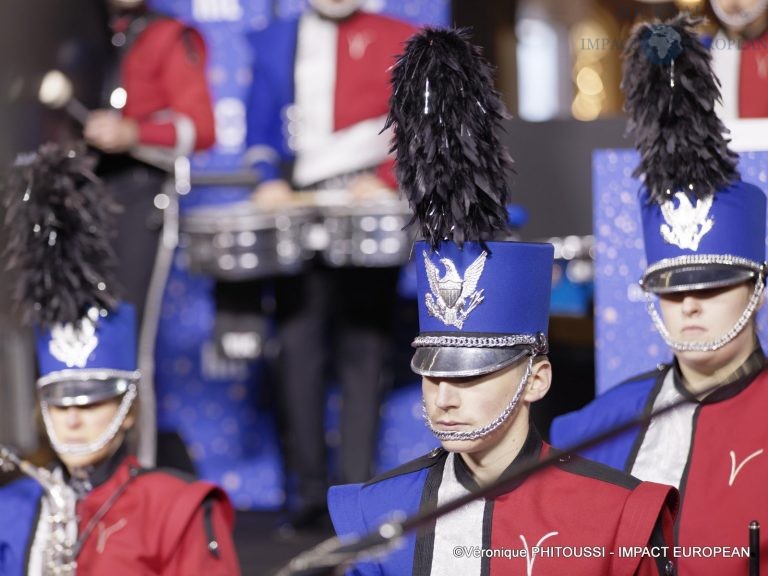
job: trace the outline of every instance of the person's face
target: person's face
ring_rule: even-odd
[[[319,13],[324,16],[330,18],[344,18],[359,9],[362,4],[362,0],[309,0],[310,5]]]
[[[764,12],[767,4],[766,0],[711,0],[712,6],[717,16],[728,28],[739,29],[746,27],[760,17]]]
[[[494,373],[472,378],[454,378],[422,377],[422,391],[427,413],[435,429],[448,432],[466,432],[486,426],[501,414],[514,397],[527,366],[527,358],[509,367]],[[454,440],[441,442],[444,448],[452,452],[473,453],[489,450],[498,444],[509,432],[518,416],[519,408],[499,428],[485,437],[474,440]],[[546,393],[546,388],[538,397],[533,397],[530,390],[532,383],[538,381],[541,365],[546,363],[548,370],[549,362],[542,362],[534,366],[534,373],[528,383],[529,388],[521,399],[521,405],[539,398]]]
[[[707,290],[698,290],[659,296],[661,314],[665,325],[673,340],[689,343],[714,341],[727,333],[736,323],[746,308],[753,290],[753,284],[745,282],[736,286]],[[704,371],[710,372],[726,365],[735,359],[750,353],[752,349],[754,324],[750,322],[740,334],[730,342],[718,350],[710,352],[677,352],[676,356],[680,362]]]
[[[732,16],[737,16],[742,13],[749,12],[758,6],[758,4],[762,3],[762,0],[713,0],[713,2],[719,6],[724,12]]]
[[[65,407],[49,406],[50,417],[54,433],[60,443],[69,444],[86,444],[94,442],[104,433],[118,412],[120,400],[116,399],[90,405],[78,407]],[[125,419],[122,425],[122,431],[116,435],[108,444],[98,451],[83,455],[60,454],[61,461],[70,469],[88,466],[96,464],[113,453],[123,438],[123,433],[133,425],[133,418],[130,414]]]

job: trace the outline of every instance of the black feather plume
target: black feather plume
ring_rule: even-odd
[[[487,241],[507,231],[508,176],[512,161],[500,140],[501,121],[507,116],[498,93],[494,90],[491,69],[478,47],[469,43],[467,30],[445,30],[426,28],[411,38],[393,69],[392,78],[393,91],[386,126],[395,129],[392,149],[396,154],[396,171],[399,183],[415,213],[413,222],[418,221],[423,238],[435,249],[442,240],[450,240],[460,246],[467,241]]]
[[[694,29],[702,20],[692,19],[685,13],[665,22],[641,23],[634,28],[624,52],[624,66],[622,88],[626,96],[625,109],[629,115],[628,132],[634,136],[635,144],[641,156],[641,162],[633,175],[643,176],[650,200],[662,202],[682,189],[702,198],[738,178],[736,167],[739,157],[727,147],[730,140],[723,135],[727,130],[715,112],[715,103],[720,100],[720,84],[712,69],[710,53],[701,42]]]
[[[63,146],[49,142],[41,146],[37,152],[20,155],[8,173],[5,183],[6,223],[11,238],[4,254],[8,259],[7,267],[19,271],[15,297],[22,308],[24,320],[41,327],[49,327],[56,323],[71,323],[79,320],[91,306],[111,310],[117,305],[113,277],[114,255],[109,243],[109,235],[114,229],[114,215],[119,209],[106,193],[93,171],[96,161],[81,143]]]

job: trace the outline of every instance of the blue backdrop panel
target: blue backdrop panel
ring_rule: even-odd
[[[672,354],[656,332],[646,311],[644,295],[638,284],[646,264],[644,255],[638,196],[640,182],[631,175],[640,160],[635,150],[597,150],[593,156],[593,184],[594,232],[596,244],[595,310],[597,394],[601,393],[629,377],[651,369],[660,362],[670,362]],[[768,191],[768,152],[742,152],[739,167],[743,179]],[[758,314],[758,325],[763,334],[768,323],[768,313],[764,310]]]
[[[262,363],[237,362],[220,358],[212,341],[214,316],[211,279],[188,274],[181,258],[176,258],[166,292],[157,343],[157,369],[158,421],[161,429],[178,430],[187,444],[201,476],[220,484],[228,491],[238,508],[276,508],[285,500],[280,456],[273,414],[259,403],[266,385]],[[289,17],[299,13],[306,5],[305,0],[149,0],[153,7],[194,24],[204,35],[208,49],[208,74],[214,102],[217,140],[215,148],[192,157],[193,172],[240,170],[245,138],[245,107],[243,103],[250,81],[250,55],[245,37],[248,32],[265,27],[272,18]],[[382,427],[380,469],[390,468],[429,449],[434,443],[421,421],[419,386],[413,386],[395,391],[382,408],[384,420]],[[370,0],[363,5],[368,11],[381,12],[419,24],[446,25],[449,21],[449,0]],[[195,187],[181,202],[182,213],[195,206],[244,200],[250,192],[249,188]],[[338,437],[331,417],[328,438]]]
[[[416,381],[413,385],[397,389],[391,393],[381,410],[382,424],[379,442],[379,450],[377,466],[378,472],[383,472],[422,455],[440,444],[425,424],[422,412],[421,383]]]
[[[440,444],[424,423],[422,405],[421,382],[414,375],[414,382],[395,389],[387,396],[380,409],[381,424],[378,442],[378,452],[376,466],[376,473],[381,473],[392,469],[403,463],[423,455]],[[334,387],[329,396],[326,415],[326,442],[330,449],[331,463],[335,462],[337,449],[340,443],[340,411],[342,406],[341,395],[338,389]]]

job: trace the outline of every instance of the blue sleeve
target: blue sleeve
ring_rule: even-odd
[[[337,534],[341,537],[365,536],[384,522],[411,516],[419,511],[424,487],[429,471],[428,467],[419,470],[363,485],[357,484],[331,487],[328,494],[329,511]],[[358,562],[347,574],[358,576],[398,576],[412,573],[416,541],[416,534],[412,532],[405,535],[398,544],[387,552],[376,557]]]
[[[628,382],[608,391],[580,410],[557,417],[552,423],[550,434],[551,443],[560,449],[567,450],[623,425],[641,416],[646,405],[650,391],[655,383],[655,377],[638,381]],[[638,426],[633,427],[597,445],[578,452],[584,457],[607,465],[620,470],[624,469],[640,430]]]
[[[42,489],[32,478],[24,477],[0,488],[0,576],[21,576],[26,574],[26,556],[37,521],[39,501],[42,495]]]
[[[246,101],[246,161],[249,166],[259,171],[262,180],[271,180],[277,178],[279,174],[279,162],[280,158],[276,138],[280,137],[280,111],[270,90],[268,76],[255,62],[252,72],[252,81]]]
[[[269,28],[247,35],[252,55],[251,82],[246,99],[246,149],[245,160],[248,165],[259,171],[262,180],[272,180],[280,177],[280,165],[284,162],[289,162],[292,158],[284,130],[284,116],[293,99],[293,72],[295,53],[295,46],[298,23],[276,21]]]
[[[336,534],[341,537],[348,536],[362,536],[368,531],[365,525],[360,506],[360,500],[361,484],[350,484],[331,487],[328,492],[328,507]]]
[[[350,484],[331,487],[328,493],[328,505],[330,514],[336,534],[344,541],[345,537],[360,537],[365,535],[370,531],[367,527],[361,506],[361,484]],[[381,570],[377,563],[371,562],[362,562],[356,564],[344,573],[348,576],[372,576],[381,574]]]

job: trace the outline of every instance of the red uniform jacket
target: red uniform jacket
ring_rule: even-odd
[[[657,370],[615,387],[581,410],[556,420],[552,428],[552,438],[562,445],[572,444],[603,432],[609,427],[641,414],[647,414],[670,401],[669,391],[674,390],[690,402],[679,405],[677,409],[653,419],[651,425],[633,429],[618,440],[610,441],[588,454],[648,480],[673,482],[678,477],[681,505],[676,527],[675,562],[680,576],[741,576],[749,573],[749,524],[756,519],[764,528],[768,523],[768,421],[764,413],[768,401],[768,371],[762,349],[758,346],[751,357],[730,376],[722,386],[700,401],[686,390],[674,365],[660,366]],[[760,557],[763,573],[768,569],[768,538],[762,529]]]
[[[127,576],[150,575],[179,576],[230,576],[239,574],[239,567],[231,536],[234,522],[234,512],[226,494],[214,485],[204,482],[190,482],[167,472],[156,470],[141,470],[135,458],[128,456],[120,465],[111,478],[91,491],[78,505],[79,524],[78,531],[82,536],[90,522],[94,528],[85,541],[77,560],[77,573],[85,575]],[[108,500],[122,490],[120,494],[102,517],[92,524],[93,517]]]
[[[417,536],[409,535],[403,545],[385,556],[357,564],[350,573],[357,575],[441,574],[550,576],[659,575],[669,574],[673,543],[672,528],[677,505],[677,494],[673,488],[638,480],[609,468],[584,459],[563,455],[551,466],[506,486],[501,494],[492,499],[475,501],[442,518]],[[474,487],[471,475],[459,455],[438,450],[366,484],[335,487],[329,492],[329,508],[338,535],[367,533],[398,511],[408,514],[426,510],[462,495]],[[545,457],[551,449],[533,428],[515,462]],[[515,469],[511,466],[505,474],[511,474]]]
[[[300,68],[302,44],[326,46],[327,36],[315,38],[316,30],[301,27],[314,13],[291,20],[275,20],[265,29],[251,35],[250,40],[254,55],[251,90],[247,104],[247,162],[256,166],[265,181],[280,177],[280,165],[289,165],[304,154],[313,155],[297,146],[296,135],[304,129],[293,106],[300,104],[298,96],[308,84],[297,72]],[[404,49],[404,43],[417,29],[411,25],[382,15],[360,11],[334,25],[335,56],[332,69],[327,70],[334,82],[321,88],[311,83],[312,102],[331,117],[323,116],[336,136],[345,131],[364,128],[364,133],[376,139],[383,127],[390,94],[390,69]],[[337,148],[331,139],[325,148],[331,157],[323,160],[327,168],[319,180],[374,167],[378,176],[392,186],[396,186],[392,159],[387,156],[388,141],[382,135],[375,152],[383,151],[373,159],[370,145],[355,149]],[[380,123],[366,124],[381,118]]]
[[[211,147],[215,141],[214,118],[206,75],[206,51],[203,39],[200,34],[183,23],[173,19],[163,17],[150,20],[147,26],[130,45],[121,65],[121,84],[128,94],[123,113],[125,117],[135,119],[139,124],[139,139],[141,144],[174,148],[180,154],[186,154]]]
[[[745,40],[741,51],[739,93],[739,117],[746,118],[768,117],[768,31],[761,36],[753,40]]]

